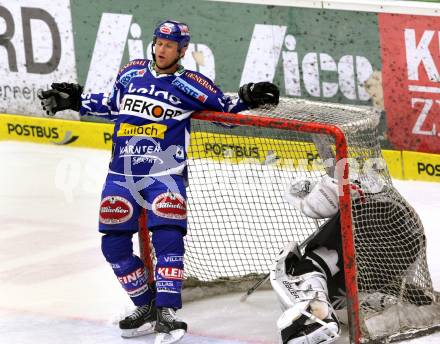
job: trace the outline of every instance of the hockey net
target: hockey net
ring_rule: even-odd
[[[204,285],[222,285],[229,287],[240,281],[252,281],[268,272],[277,254],[286,243],[294,240],[300,243],[317,230],[316,222],[300,213],[284,201],[283,194],[291,181],[296,178],[306,178],[317,181],[327,174],[337,177],[340,183],[341,227],[343,242],[350,335],[355,342],[398,338],[439,324],[440,312],[426,262],[426,245],[423,227],[415,211],[393,187],[387,167],[382,157],[378,136],[379,115],[370,109],[289,99],[282,99],[277,108],[264,108],[237,115],[224,113],[203,112],[193,115],[191,142],[189,153],[189,183],[188,192],[189,226],[186,238],[185,273],[186,279],[185,286],[193,285],[194,281]],[[346,180],[357,180],[365,190],[363,204],[350,199],[349,186]],[[211,123],[234,124],[235,128],[225,128]]]

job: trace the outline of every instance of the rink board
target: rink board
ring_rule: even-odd
[[[0,114],[0,140],[20,141],[77,147],[103,149],[111,149],[113,124],[75,121],[52,118],[41,118],[4,114]],[[220,145],[236,145],[247,151],[263,152],[255,156],[262,164],[267,157],[271,145],[285,144],[287,148],[281,157],[290,163],[297,165],[299,159],[309,160],[316,152],[313,146],[309,143],[260,138],[256,140],[250,137],[197,132],[193,132],[191,138],[196,139],[203,136],[203,139]],[[400,179],[440,182],[440,155],[425,153],[405,151],[383,150],[383,155],[393,178]],[[205,151],[199,151],[194,158],[210,158],[216,160],[228,159],[229,162],[240,162],[241,158],[237,156],[231,156],[229,151],[223,149],[219,152],[217,147],[205,147]],[[297,144],[300,151],[304,151],[304,156],[289,156],[287,152],[294,152]],[[189,156],[192,157],[192,150],[190,146]]]

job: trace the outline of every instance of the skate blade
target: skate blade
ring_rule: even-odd
[[[148,335],[154,333],[155,322],[150,322],[152,323],[147,323],[143,325],[136,329],[123,329],[121,333],[121,337],[124,338],[131,338],[143,336]]]
[[[176,330],[172,331],[169,334],[165,333],[158,333],[156,336],[154,344],[171,344],[180,341],[185,334],[185,330],[181,329]]]

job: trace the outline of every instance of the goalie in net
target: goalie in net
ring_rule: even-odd
[[[284,195],[284,199],[306,216],[315,219],[328,219],[319,227],[302,254],[297,243],[290,242],[279,255],[271,272],[271,284],[277,295],[283,309],[283,313],[277,322],[283,344],[316,343],[329,343],[335,341],[341,333],[340,324],[335,310],[345,307],[345,286],[339,204],[339,188],[336,180],[325,175],[319,182],[303,179],[293,181]],[[369,311],[374,315],[398,304],[408,304],[417,307],[431,305],[434,298],[410,278],[413,265],[424,253],[426,244],[421,223],[415,212],[397,192],[394,193],[377,179],[369,177],[362,177],[350,183],[352,205],[355,215],[353,221],[356,229],[355,240],[358,274],[359,301],[366,318]],[[369,257],[366,264],[361,260],[365,257]]]

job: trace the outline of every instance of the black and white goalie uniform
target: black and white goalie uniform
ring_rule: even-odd
[[[293,181],[284,195],[284,199],[306,216],[315,219],[327,219],[302,253],[297,243],[293,242],[289,243],[278,256],[270,274],[271,284],[278,297],[283,312],[277,322],[281,344],[314,344],[331,343],[340,337],[340,324],[335,309],[345,308],[345,285],[340,224],[338,184],[336,180],[325,175],[318,183],[303,179]],[[361,301],[361,307],[379,308],[396,302],[409,267],[415,262],[425,244],[425,239],[420,221],[417,215],[396,191],[391,188],[384,191],[382,183],[367,178],[350,184],[350,188],[356,233],[355,237],[356,257],[372,257],[358,266],[358,285]],[[431,298],[421,293],[420,288],[406,284],[404,297],[407,302],[419,305],[431,303]],[[408,214],[414,214],[410,219]]]

